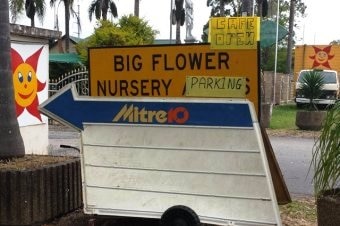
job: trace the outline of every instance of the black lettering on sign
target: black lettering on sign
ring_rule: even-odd
[[[131,70],[136,71],[140,71],[142,68],[142,57],[139,55],[132,55],[134,56],[126,55],[127,56],[119,55],[114,55],[113,58],[113,70],[116,72],[129,71]]]
[[[216,29],[241,30],[254,30],[255,26],[256,19],[254,18],[242,18],[236,17],[238,18],[228,18],[222,19],[224,18],[220,18],[217,20],[215,20],[216,25]]]
[[[247,96],[250,92],[250,87],[249,82],[250,84],[250,79],[246,78],[246,94]]]
[[[120,80],[120,96],[128,96],[128,85],[129,85],[127,81],[125,80]]]
[[[228,81],[228,83],[227,88],[230,89],[240,89],[242,85],[241,81],[243,81],[239,78],[237,79],[233,78],[229,78]]]
[[[182,70],[186,68],[186,58],[184,54],[178,54],[176,57],[176,67],[180,70]]]
[[[152,70],[155,71],[171,71],[178,70],[180,71],[185,69],[196,70],[215,70],[216,68],[221,69],[229,69],[229,54],[226,52],[207,52],[205,53],[179,53],[172,57],[167,54],[152,54],[151,58]]]
[[[130,94],[133,96],[137,96],[138,94],[138,80],[132,80],[130,83],[131,87],[130,85]]]
[[[191,84],[189,89],[212,90],[239,90],[242,88],[243,82],[243,78],[237,77],[230,77],[200,76],[190,76],[190,80],[189,84]]]
[[[169,96],[169,90],[172,80],[172,79],[167,80],[161,79],[160,80],[154,79],[149,80],[147,79],[140,80],[107,80],[97,81],[97,96]]]

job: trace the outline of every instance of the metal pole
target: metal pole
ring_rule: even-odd
[[[252,16],[254,16],[255,12],[255,0],[253,0],[253,7],[252,12]]]
[[[276,89],[275,88],[276,84],[277,68],[277,62],[278,46],[278,38],[279,22],[279,0],[277,0],[277,13],[276,30],[276,37],[275,54],[275,61],[274,70],[273,87],[273,91],[272,98],[273,96],[272,103],[275,104],[275,93]]]
[[[170,13],[170,44],[172,44],[172,21],[173,17],[172,19],[173,14],[172,16],[173,2],[173,0],[171,0]]]

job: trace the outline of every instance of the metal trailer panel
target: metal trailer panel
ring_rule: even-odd
[[[281,225],[276,199],[261,137],[258,122],[254,121],[254,128],[207,127],[191,126],[176,126],[101,124],[84,124],[84,130],[82,134],[82,153],[84,208],[86,213],[153,218],[160,218],[164,211],[174,205],[184,205],[194,210],[199,217],[202,223],[225,225]],[[252,108],[253,120],[255,114]]]
[[[159,148],[127,147],[117,146],[113,147],[101,146],[84,146],[84,153],[86,153],[85,165],[96,167],[100,166],[104,167],[157,170],[166,170],[196,172],[208,173],[212,172],[222,174],[227,172],[231,174],[245,174],[262,175],[264,176],[260,153],[253,150],[246,152],[231,150],[217,150],[219,149],[201,150],[192,148],[188,149]],[[147,159],[150,158],[154,161],[141,161],[141,159]]]

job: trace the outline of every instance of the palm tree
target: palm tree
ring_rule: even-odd
[[[66,52],[69,52],[69,45],[70,41],[69,26],[70,16],[70,12],[74,15],[76,15],[75,11],[73,10],[73,6],[74,0],[63,0],[59,0],[59,2],[61,1],[64,3],[65,11],[65,46]],[[50,0],[50,6],[53,7],[57,4],[56,3],[58,0]],[[78,18],[77,18],[78,20],[80,19]]]
[[[320,71],[311,70],[304,73],[303,76],[299,77],[299,81],[302,83],[300,88],[299,86],[299,88],[302,95],[309,99],[309,102],[307,106],[309,111],[310,110],[317,110],[317,107],[315,103],[314,104],[314,99],[316,99],[320,97],[322,93],[322,88],[325,84],[324,79]]]
[[[12,21],[14,21],[15,22],[21,12],[25,10],[26,14],[27,17],[30,18],[31,22],[31,27],[35,27],[35,21],[34,19],[36,14],[41,21],[43,20],[45,13],[45,9],[46,9],[44,0],[9,0],[9,9],[11,13],[12,17]]]
[[[89,17],[90,21],[92,21],[92,16],[94,13],[97,20],[98,20],[102,18],[103,20],[107,20],[107,15],[109,8],[111,12],[111,13],[115,18],[119,16],[118,15],[116,4],[111,0],[93,0],[88,9]]]
[[[5,158],[20,157],[25,155],[25,150],[23,140],[21,136],[17,119],[14,98],[14,93],[11,64],[11,52],[10,36],[9,13],[9,1],[5,0],[1,0],[0,3],[0,29],[1,33],[0,40],[0,50],[1,54],[0,67],[0,72],[2,79],[0,83],[0,158],[4,159]]]

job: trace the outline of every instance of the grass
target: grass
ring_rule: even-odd
[[[270,123],[270,128],[273,129],[281,129],[296,130],[297,128],[295,124],[296,111],[297,109],[295,102],[290,104],[281,105],[275,106],[273,108],[272,117]]]

